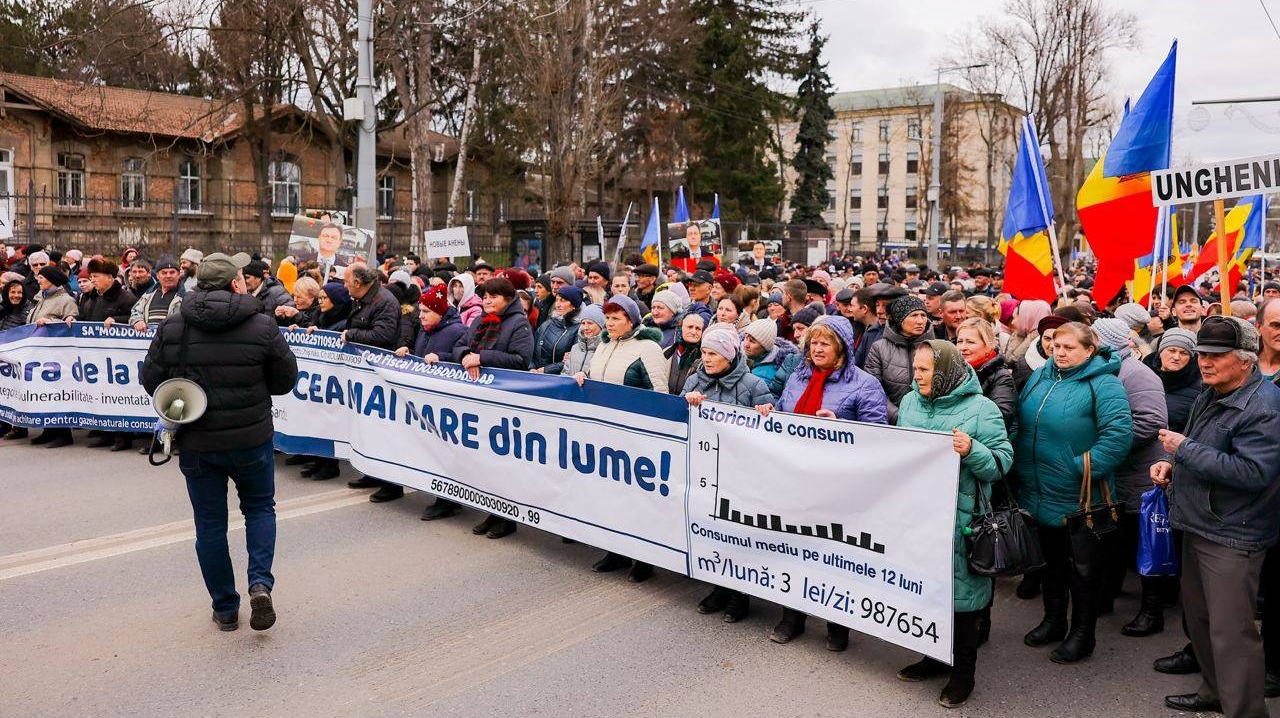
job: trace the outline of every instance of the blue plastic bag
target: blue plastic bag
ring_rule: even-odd
[[[1179,571],[1179,561],[1169,522],[1169,513],[1167,496],[1163,488],[1158,486],[1144,493],[1141,498],[1138,553],[1137,558],[1138,572],[1143,576],[1176,576]]]

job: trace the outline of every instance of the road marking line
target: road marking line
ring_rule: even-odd
[[[194,540],[194,520],[184,520],[175,522],[18,553],[0,558],[0,581],[41,572],[181,542]],[[368,492],[345,489],[340,489],[276,502],[276,515],[278,521],[332,510],[369,501]],[[227,526],[229,531],[244,529],[244,521],[241,517],[232,519]]]

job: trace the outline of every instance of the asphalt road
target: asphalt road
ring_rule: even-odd
[[[601,576],[587,570],[600,551],[527,528],[498,542],[469,534],[477,513],[425,524],[416,518],[430,497],[415,492],[392,504],[373,505],[343,481],[311,482],[280,462],[277,475],[279,530],[274,598],[280,621],[268,632],[249,631],[246,600],[239,632],[221,633],[214,627],[194,556],[189,507],[177,464],[151,469],[139,455],[86,448],[81,444],[56,451],[7,441],[0,448],[0,712],[4,718],[75,716],[879,716],[1169,716],[1161,697],[1195,689],[1199,679],[1154,674],[1150,661],[1182,645],[1176,610],[1169,613],[1170,631],[1144,640],[1122,637],[1118,629],[1137,609],[1133,589],[1101,623],[1097,652],[1084,664],[1057,667],[1048,660],[1049,649],[1026,648],[1020,636],[1039,620],[1039,603],[1018,601],[1009,582],[998,588],[992,641],[980,651],[977,689],[967,705],[951,713],[934,704],[942,683],[902,684],[893,674],[917,657],[897,647],[855,633],[848,653],[828,653],[822,622],[811,620],[807,635],[783,647],[764,638],[780,609],[756,601],[750,619],[732,626],[693,610],[706,587],[662,570],[646,584],[630,585],[621,573]],[[243,587],[243,530],[230,537]]]

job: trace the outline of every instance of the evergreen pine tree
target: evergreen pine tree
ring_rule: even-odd
[[[684,98],[697,136],[687,178],[688,189],[702,196],[718,191],[724,216],[765,221],[776,221],[784,192],[774,157],[778,156],[772,121],[789,113],[789,97],[768,87],[769,77],[794,78],[801,59],[795,47],[796,29],[803,13],[785,8],[785,0],[689,0],[688,17],[700,27],[688,97]]]
[[[801,116],[797,137],[798,146],[792,165],[798,175],[795,190],[791,198],[791,224],[825,228],[827,224],[823,216],[830,202],[831,194],[827,184],[834,178],[833,170],[826,160],[826,146],[833,139],[828,124],[836,118],[830,103],[831,81],[821,55],[827,39],[820,35],[816,20],[810,27],[810,42],[803,68],[803,76],[797,95],[797,103]]]

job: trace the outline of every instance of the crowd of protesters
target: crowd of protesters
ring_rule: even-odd
[[[1128,573],[1135,572],[1140,497],[1154,485],[1167,487],[1173,527],[1183,556],[1181,577],[1141,577],[1138,611],[1119,633],[1136,639],[1173,628],[1188,635],[1186,648],[1154,662],[1157,672],[1203,675],[1196,692],[1165,698],[1172,709],[1266,716],[1263,698],[1280,695],[1280,472],[1280,283],[1242,284],[1225,310],[1212,286],[1179,285],[1145,304],[1090,295],[1090,271],[1081,265],[1055,302],[1020,299],[1005,292],[1000,272],[976,264],[938,272],[889,258],[836,257],[815,267],[770,258],[759,245],[739,262],[683,257],[664,269],[632,256],[627,263],[564,263],[542,274],[493,267],[478,257],[463,265],[388,254],[323,277],[318,266],[255,260],[243,269],[247,290],[283,331],[338,331],[345,341],[462,366],[474,378],[487,368],[528,371],[682,396],[693,406],[704,401],[951,433],[960,462],[957,537],[984,504],[1014,501],[1034,517],[1046,566],[1021,578],[1016,595],[1043,603],[1043,620],[1023,637],[1027,647],[1048,647],[1054,663],[1069,664],[1089,658],[1100,638],[1097,617],[1114,611]],[[203,255],[195,250],[149,260],[130,248],[117,259],[27,246],[8,251],[0,329],[60,322],[126,323],[141,331],[179,310]],[[960,538],[956,539],[954,564],[954,666],[927,658],[898,672],[904,682],[949,676],[938,701],[949,708],[963,704],[974,689],[978,652],[991,633],[993,581],[970,572]],[[1113,495],[1124,508],[1100,570],[1087,570],[1074,554],[1064,517],[1080,508],[1085,475],[1092,475],[1092,503]],[[746,595],[717,586],[696,607],[736,623],[752,610]],[[610,552],[591,567],[599,573],[625,569],[634,583],[650,578],[653,567]],[[768,638],[784,644],[805,632],[806,615],[786,608]],[[335,459],[292,456],[311,480],[334,479],[342,472]],[[349,481],[352,487],[375,488],[374,503],[400,499],[403,487],[365,475]],[[471,531],[497,540],[516,532],[517,522],[490,514]],[[126,451],[139,437],[98,431],[91,445]],[[421,515],[422,520],[447,519],[462,507],[439,497]],[[29,439],[50,448],[73,444],[71,431],[57,428]],[[848,629],[828,623],[827,647],[838,652],[848,647]],[[27,439],[29,430],[14,425],[3,439]],[[1168,609],[1181,605],[1181,620],[1166,621]]]

